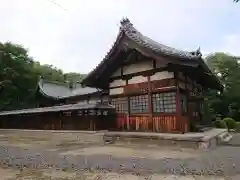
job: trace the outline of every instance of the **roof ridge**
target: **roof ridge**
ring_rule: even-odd
[[[202,54],[200,50],[200,47],[198,47],[195,51],[191,51],[183,50],[172,47],[168,45],[163,44],[149,37],[144,35],[139,31],[138,31],[127,17],[125,18],[124,18],[120,21],[121,27],[120,26],[120,31],[124,31],[124,32],[128,37],[134,41],[136,40],[136,37],[133,36],[137,36],[138,41],[140,40],[139,35],[144,37],[146,41],[153,41],[151,42],[146,42],[152,44],[152,43],[159,44],[157,45],[162,46],[164,52],[167,49],[171,49],[177,52],[183,52],[188,53],[194,57],[196,57],[197,58],[202,56]],[[143,43],[145,42],[140,42]]]
[[[52,84],[59,85],[67,86],[68,88],[68,83],[64,82],[56,81],[45,79],[42,80],[43,85],[44,83],[48,83]]]

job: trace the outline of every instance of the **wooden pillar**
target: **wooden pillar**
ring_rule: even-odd
[[[151,80],[149,75],[148,77],[148,111],[149,115],[148,122],[149,120],[152,124],[151,131],[155,130],[154,129],[154,124],[153,120],[152,116],[153,118],[153,114],[152,99],[152,95]],[[149,128],[148,130],[150,130]]]
[[[130,98],[131,97],[127,96],[128,110],[126,120],[127,118],[127,129],[130,130]],[[126,85],[128,85],[128,80],[126,80]],[[132,125],[132,124],[131,123],[131,125]]]
[[[181,107],[181,102],[180,91],[179,84],[178,71],[177,71],[173,73],[175,74],[174,75],[176,80],[176,89],[177,87],[176,92],[176,121],[177,125],[182,133],[185,133],[184,122],[182,122]]]
[[[59,129],[62,130],[62,124],[61,113],[59,111],[57,118],[59,118]]]

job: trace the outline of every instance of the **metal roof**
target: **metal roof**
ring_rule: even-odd
[[[39,108],[23,109],[19,110],[7,111],[0,112],[0,116],[10,115],[25,114],[41,113],[48,112],[57,112],[64,111],[75,110],[92,109],[96,109],[94,108],[101,109],[113,109],[114,107],[110,105],[99,104],[93,103],[91,104],[90,102],[89,104],[85,103],[76,103],[78,104],[73,104],[63,105],[47,107]]]
[[[102,91],[100,90],[95,88],[87,87],[82,87],[82,85],[80,84],[75,84],[73,88],[70,88],[67,83],[63,83],[47,81],[42,79],[40,79],[39,84],[38,82],[39,92],[45,96],[50,97],[56,99],[62,99],[77,96],[90,94],[98,92]]]

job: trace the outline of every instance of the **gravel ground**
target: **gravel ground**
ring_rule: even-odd
[[[68,171],[75,171],[80,170],[91,171],[95,170],[100,171],[106,171],[114,173],[128,173],[130,172],[139,175],[149,175],[154,173],[159,174],[188,175],[206,175],[226,177],[233,177],[240,174],[240,155],[239,157],[240,147],[236,146],[223,146],[211,151],[199,152],[199,157],[183,158],[179,157],[158,159],[150,158],[128,157],[120,157],[113,154],[111,155],[95,154],[90,156],[88,155],[62,155],[57,151],[50,151],[46,148],[35,148],[24,146],[14,146],[7,144],[0,144],[0,163],[1,165],[10,167],[14,169],[19,169],[21,170],[26,168],[33,169],[42,169],[51,168],[58,169],[65,172]],[[236,135],[233,139],[234,144],[240,144],[240,135]],[[74,144],[74,148],[76,148],[76,144]]]
[[[234,176],[232,175],[240,174],[240,155],[239,157],[240,148],[236,147],[221,147],[217,150],[210,152],[205,152],[202,154],[200,159],[190,158],[192,159],[169,159],[171,158],[153,160],[155,159],[133,158],[117,158],[113,156],[96,155],[92,156],[75,156],[71,155],[61,156],[55,153],[41,150],[41,152],[17,147],[6,147],[0,146],[0,160],[1,164],[6,164],[11,167],[20,169],[23,168],[41,168],[54,167],[58,169],[65,170],[72,170],[77,169],[82,170],[86,169],[87,170],[94,168],[95,169],[104,169],[113,172],[117,172],[121,171],[126,172],[143,173],[166,173],[183,175],[187,174],[192,175],[192,174],[201,175]]]

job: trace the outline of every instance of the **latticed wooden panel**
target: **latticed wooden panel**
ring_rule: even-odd
[[[171,132],[176,131],[178,130],[177,125],[177,123],[176,116],[172,116],[169,115],[165,116],[157,116],[153,117],[154,131],[157,132]]]

